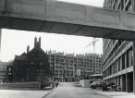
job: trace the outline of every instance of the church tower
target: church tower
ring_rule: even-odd
[[[34,39],[34,48],[41,48],[41,37],[38,38],[38,41],[36,36]]]

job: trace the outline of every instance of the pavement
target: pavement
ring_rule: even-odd
[[[0,89],[0,98],[41,98],[49,93],[49,91],[43,90],[13,90],[9,89],[11,90],[5,89]]]
[[[98,94],[107,95],[105,96],[110,96],[112,98],[135,98],[135,93],[134,95],[131,91],[130,93],[128,92],[121,92],[111,91],[107,91],[95,90]]]
[[[50,93],[46,96],[42,97],[45,98],[109,98],[111,97],[101,94],[100,94],[93,90],[89,88],[84,88],[80,86],[75,83],[60,83],[60,85],[56,88],[51,91],[51,93]]]

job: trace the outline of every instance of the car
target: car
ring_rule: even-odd
[[[99,80],[97,81],[93,81],[90,85],[90,87],[94,89],[98,88],[102,88],[104,84],[105,86],[105,84],[103,81]]]

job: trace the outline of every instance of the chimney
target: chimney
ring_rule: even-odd
[[[34,47],[37,47],[37,37],[35,37],[34,40]]]
[[[39,43],[39,48],[41,48],[41,37],[39,37],[39,42],[38,45]]]
[[[29,52],[30,46],[28,44],[27,49],[27,54]]]

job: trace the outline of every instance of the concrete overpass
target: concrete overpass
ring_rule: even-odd
[[[42,32],[46,32],[63,34],[78,35],[85,36],[89,36],[105,38],[116,39],[135,40],[135,13],[124,12],[114,11],[106,9],[97,8],[83,5],[67,3],[58,1],[56,0],[0,0],[0,28],[7,28],[25,30],[37,31]],[[134,67],[134,93],[135,91],[135,65]]]
[[[135,36],[135,14],[133,13],[122,12],[109,10],[105,9],[97,8],[84,5],[75,4],[62,2],[55,0],[0,0],[0,28],[5,28],[18,29],[36,31],[46,32],[50,32],[75,35],[89,36],[106,38],[119,39],[134,40]]]

